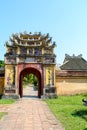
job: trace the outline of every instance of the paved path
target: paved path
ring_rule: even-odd
[[[33,96],[32,94],[37,94],[31,90],[32,92],[32,93],[30,92],[30,97],[33,97],[31,98],[25,98],[26,97],[28,96],[24,96],[24,98],[23,98],[18,100],[17,102],[10,106],[10,108],[8,110],[8,115],[4,116],[4,117],[0,122],[0,130],[64,130],[61,125],[59,121],[56,120],[56,119],[49,109],[45,102],[40,99],[36,98],[33,98],[37,96],[35,95]],[[30,87],[29,89],[28,87],[25,91],[26,91],[26,93],[30,91]]]

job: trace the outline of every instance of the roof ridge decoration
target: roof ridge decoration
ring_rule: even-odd
[[[87,70],[87,62],[82,56],[82,54],[81,54],[77,56],[74,55],[74,54],[71,56],[67,54],[66,53],[64,61],[62,65],[59,67],[63,70]]]
[[[72,58],[82,58],[82,54],[79,54],[77,57],[74,53],[71,57],[69,54],[65,54],[65,58],[69,58],[67,59]]]
[[[7,46],[11,46],[24,45],[27,43],[25,42],[35,42],[33,41],[38,42],[42,41],[42,43],[46,46],[47,44],[47,47],[50,42],[52,44],[50,45],[53,49],[54,48],[56,44],[53,40],[52,42],[52,37],[49,36],[49,33],[45,34],[40,33],[42,32],[38,32],[32,33],[33,32],[28,33],[25,31],[22,33],[14,33],[10,36],[9,41],[10,42],[6,41],[5,45]],[[22,44],[19,43],[22,42]]]

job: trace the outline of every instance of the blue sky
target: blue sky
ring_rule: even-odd
[[[85,59],[87,60],[87,0],[13,0],[15,1],[9,0],[0,0],[0,59],[3,60],[4,58],[5,50],[6,52],[5,47],[4,45],[6,40],[7,42],[12,33],[18,33],[26,31],[29,32],[42,32],[42,34],[47,34],[48,32],[53,39],[53,41],[56,41],[57,47],[55,48],[55,52],[57,56],[57,58],[56,59],[58,64],[62,64],[63,61],[66,53],[70,55],[74,55],[73,54],[77,55],[82,54]]]

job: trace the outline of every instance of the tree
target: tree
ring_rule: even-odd
[[[4,67],[4,61],[2,60],[0,60],[0,67]]]
[[[27,84],[30,83],[35,84],[33,83],[38,82],[38,80],[36,76],[31,73],[32,74],[28,74],[24,77],[23,82],[23,84]]]

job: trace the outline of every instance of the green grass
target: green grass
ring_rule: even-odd
[[[11,104],[15,102],[15,100],[13,99],[0,99],[0,104]]]
[[[7,104],[11,104],[15,102],[15,100],[11,99],[0,99],[0,104],[4,104],[2,105]],[[3,116],[7,114],[7,112],[0,112],[0,120],[1,120]]]
[[[0,120],[1,120],[3,116],[7,114],[7,112],[0,112]]]
[[[60,121],[63,125],[65,129],[66,130],[87,130],[87,106],[84,106],[82,102],[83,97],[84,98],[87,98],[87,94],[82,94],[82,95],[66,96],[60,96],[56,99],[52,99],[46,100],[47,103],[51,110],[54,114],[59,121],[60,119]]]

